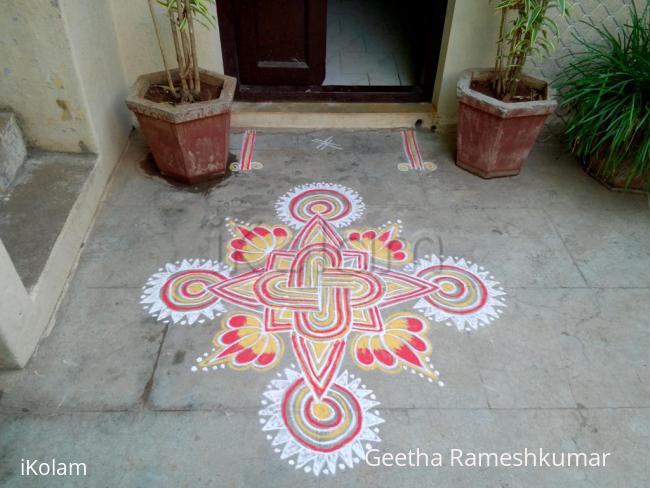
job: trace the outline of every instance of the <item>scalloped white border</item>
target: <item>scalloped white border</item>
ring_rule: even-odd
[[[350,202],[351,208],[350,214],[343,219],[335,221],[327,221],[334,227],[338,228],[347,226],[362,216],[365,209],[365,205],[360,195],[354,190],[338,184],[321,182],[302,185],[294,188],[278,199],[275,205],[277,214],[280,220],[287,225],[295,229],[299,229],[306,224],[297,220],[290,215],[289,208],[291,201],[301,193],[307,190],[317,189],[334,190],[339,192],[346,196]]]
[[[416,275],[422,270],[431,266],[444,265],[450,265],[466,270],[480,278],[483,282],[487,290],[487,300],[485,305],[474,313],[463,315],[458,315],[450,313],[433,306],[422,297],[415,304],[413,308],[438,322],[445,322],[449,326],[455,325],[459,331],[468,330],[475,330],[490,323],[500,317],[503,308],[507,306],[504,300],[506,293],[500,283],[496,281],[492,275],[481,266],[462,258],[447,256],[428,255],[405,267],[404,271]]]
[[[366,454],[372,447],[372,443],[381,442],[378,425],[386,422],[379,416],[379,412],[375,407],[379,404],[374,393],[363,384],[360,378],[346,371],[342,372],[336,379],[336,383],[350,390],[358,400],[362,410],[362,428],[355,439],[336,451],[328,453],[314,451],[297,442],[289,432],[282,418],[282,403],[285,393],[294,382],[302,377],[302,373],[293,367],[284,369],[284,375],[277,373],[278,378],[271,380],[265,392],[262,401],[263,408],[259,411],[260,421],[263,431],[267,432],[266,437],[282,460],[287,460],[288,464],[316,476],[336,474],[337,470],[351,469],[365,459]]]
[[[203,269],[218,272],[229,278],[232,268],[217,261],[197,259],[185,259],[166,264],[150,277],[143,289],[140,302],[145,310],[159,321],[176,324],[191,325],[197,322],[202,324],[205,320],[201,316],[211,320],[227,310],[220,299],[208,307],[199,311],[183,312],[170,310],[161,299],[161,289],[166,282],[173,274],[190,269]]]

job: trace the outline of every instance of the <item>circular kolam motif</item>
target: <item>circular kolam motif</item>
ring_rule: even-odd
[[[283,421],[289,432],[296,441],[311,450],[324,453],[337,451],[354,440],[361,430],[362,416],[361,407],[353,394],[341,385],[335,384],[329,389],[325,398],[319,400],[315,397],[303,378],[294,381],[284,396],[281,410]]]
[[[296,468],[315,474],[335,474],[337,470],[351,468],[365,458],[366,453],[372,446],[371,442],[380,442],[378,425],[384,422],[375,408],[380,403],[375,400],[375,395],[362,384],[360,379],[346,372],[341,373],[322,398],[318,399],[307,385],[301,373],[294,368],[286,368],[279,378],[271,381],[262,401],[263,408],[259,411],[260,421],[269,441],[281,458]]]
[[[210,291],[209,287],[225,281],[229,276],[230,268],[220,263],[201,259],[179,261],[166,265],[151,277],[143,288],[141,303],[146,310],[160,321],[170,321],[174,323],[191,324],[203,321],[202,316],[208,319],[212,319],[226,310],[219,297]]]
[[[317,214],[335,227],[344,227],[356,220],[362,215],[365,206],[361,198],[356,192],[338,184],[322,183],[316,183],[296,187],[280,198],[276,204],[276,208],[279,218],[286,224],[297,229],[302,227]]]
[[[411,164],[409,163],[399,163],[398,166],[399,171],[406,172],[410,170],[411,170]]]
[[[454,325],[460,330],[474,330],[493,321],[502,313],[501,308],[506,306],[504,299],[505,292],[491,274],[476,264],[461,258],[447,257],[443,259],[436,256],[427,256],[405,270],[437,286],[437,290],[419,299],[414,308],[428,317],[440,322],[445,322],[449,325]]]
[[[433,162],[423,162],[423,169],[427,171],[436,171],[438,168],[437,164]],[[399,163],[398,166],[398,170],[402,172],[405,172],[416,169],[409,163]]]
[[[229,167],[230,171],[235,172],[245,171],[247,170],[242,170],[242,165],[238,162],[234,162],[229,165]],[[250,163],[250,169],[248,170],[258,170],[263,168],[263,164],[262,163],[254,161]]]
[[[436,171],[438,168],[437,164],[433,162],[428,162],[428,161],[423,163],[425,170],[432,171]]]

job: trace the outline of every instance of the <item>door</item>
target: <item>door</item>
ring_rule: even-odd
[[[441,45],[448,0],[410,0],[398,2],[394,0],[357,0],[367,8],[378,9],[387,4],[398,4],[403,11],[399,17],[410,33],[403,41],[411,45],[415,68],[413,84],[385,85],[323,85],[327,69],[326,52],[328,11],[327,0],[216,0],[224,72],[238,79],[236,99],[254,102],[263,102],[275,100],[290,101],[361,102],[430,102]],[[386,38],[392,42],[401,42],[394,32],[386,32]],[[330,21],[344,20],[331,9]],[[353,29],[363,29],[362,25],[352,25]],[[368,22],[376,17],[368,16]]]
[[[321,85],[325,75],[327,0],[235,0],[228,2],[233,23],[239,73],[239,83],[245,85]]]

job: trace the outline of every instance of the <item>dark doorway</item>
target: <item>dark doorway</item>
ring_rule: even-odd
[[[430,101],[441,42],[446,6],[446,0],[301,0],[217,0],[218,14],[225,73],[239,78],[237,99],[252,101],[282,100],[400,102]]]
[[[326,77],[323,84],[338,86],[418,86],[421,73],[423,54],[418,52],[422,42],[421,34],[416,24],[418,20],[417,9],[405,9],[403,3],[395,0],[327,0],[327,16]]]

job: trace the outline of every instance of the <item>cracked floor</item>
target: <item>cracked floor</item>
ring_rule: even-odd
[[[417,134],[424,161],[436,162],[436,171],[398,171],[398,164],[406,162],[400,131],[257,132],[254,158],[263,168],[232,176],[214,185],[185,190],[152,174],[141,137],[134,133],[107,191],[51,330],[24,371],[0,371],[0,484],[8,486],[258,486],[290,486],[465,486],[644,487],[649,485],[648,456],[650,449],[650,213],[645,196],[611,193],[583,173],[575,161],[557,145],[538,144],[518,177],[485,181],[455,167],[449,139],[421,130]],[[415,258],[431,254],[467,258],[490,271],[506,291],[507,306],[498,319],[477,330],[461,331],[432,320],[427,336],[432,345],[431,357],[445,386],[430,385],[414,374],[387,375],[380,371],[357,371],[379,401],[381,442],[373,445],[382,452],[447,452],[454,447],[466,451],[513,452],[526,448],[560,452],[611,451],[606,468],[545,468],[371,467],[362,462],[331,475],[297,469],[275,452],[260,424],[260,401],[270,381],[294,360],[287,351],[274,371],[191,371],[198,357],[208,350],[221,318],[188,326],[154,319],[139,304],[143,285],[163,264],[187,258],[226,260],[229,218],[256,224],[281,224],[274,203],[291,189],[314,182],[330,182],[356,191],[366,206],[355,225],[370,227],[401,220],[402,237],[412,242]],[[87,462],[87,479],[20,478],[21,457]],[[238,155],[243,134],[232,135],[231,152]],[[331,138],[337,146],[318,147],[314,140]],[[346,353],[342,368],[354,371],[351,354]]]

